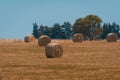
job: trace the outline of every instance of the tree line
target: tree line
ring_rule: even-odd
[[[40,26],[36,23],[33,23],[33,30],[32,34],[37,38],[38,38],[42,35],[47,35],[53,39],[68,39],[72,38],[72,35],[76,33],[80,33],[83,34],[86,40],[104,39],[106,38],[107,34],[112,32],[113,33],[117,34],[119,38],[120,36],[120,26],[114,22],[115,23],[104,23],[102,26],[102,19],[96,15],[89,15],[83,18],[78,18],[73,25],[69,22],[67,21],[62,24],[56,23],[51,27],[46,25],[45,26],[41,25]]]
[[[54,27],[44,26],[42,25],[38,26],[37,23],[34,23],[33,26],[33,33],[32,34],[37,38],[38,38],[42,35],[47,35],[53,39],[70,39],[73,33],[72,26],[70,22],[65,22],[61,25],[58,23],[56,23],[52,26]]]

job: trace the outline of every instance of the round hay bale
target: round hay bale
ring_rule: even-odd
[[[50,43],[45,47],[45,51],[47,58],[58,58],[62,57],[63,53],[63,49],[61,45],[57,43]]]
[[[108,42],[116,42],[118,38],[118,36],[114,33],[109,33],[106,38]]]
[[[36,38],[32,35],[27,35],[29,36],[25,36],[24,41],[26,42],[30,42],[34,40]]]
[[[73,35],[72,40],[74,42],[82,42],[84,40],[84,36],[82,34],[78,33],[77,33]]]
[[[39,37],[38,42],[39,46],[45,46],[49,43],[51,43],[51,38],[50,37],[46,35],[43,35]]]

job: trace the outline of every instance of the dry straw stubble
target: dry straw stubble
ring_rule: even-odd
[[[81,42],[85,39],[84,38],[83,34],[77,33],[73,35],[72,40],[74,42]]]
[[[45,46],[49,43],[51,43],[51,38],[50,37],[46,35],[43,35],[39,37],[38,42],[39,46]]]
[[[118,38],[118,36],[114,33],[109,33],[106,38],[108,42],[116,42]]]
[[[63,53],[63,49],[61,45],[58,43],[50,43],[45,47],[45,51],[47,58],[58,58],[62,57]]]

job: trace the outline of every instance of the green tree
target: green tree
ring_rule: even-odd
[[[36,37],[34,38],[38,38],[43,34],[39,29],[39,27],[36,22],[34,23],[33,24],[33,33],[32,34]]]
[[[74,33],[82,33],[83,34],[85,38],[89,38],[91,40],[96,39],[102,34],[102,30],[101,23],[102,22],[101,18],[97,17],[99,16],[93,15],[89,15],[84,18],[81,18],[77,19],[73,26],[73,29]]]
[[[62,31],[64,35],[63,34],[63,39],[70,39],[72,35],[72,26],[70,22],[64,22],[62,26]]]
[[[108,33],[114,33],[118,35],[119,38],[120,36],[120,32],[119,32],[120,30],[120,26],[114,22],[112,24],[108,23],[104,23],[103,26],[103,32],[101,36],[102,39],[105,39]]]
[[[44,34],[49,36],[50,38],[52,35],[52,28],[47,26],[44,26]]]
[[[52,38],[57,39],[62,39],[61,34],[62,36],[62,29],[60,24],[59,23],[55,23],[53,26],[52,31]]]

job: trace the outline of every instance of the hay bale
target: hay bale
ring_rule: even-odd
[[[63,54],[63,49],[61,45],[57,43],[50,43],[45,47],[45,51],[47,58],[60,58]]]
[[[118,38],[118,36],[114,33],[109,33],[106,38],[108,42],[116,42]]]
[[[34,40],[35,39],[34,35],[27,35],[29,36],[25,36],[24,41],[26,42],[30,42]]]
[[[39,37],[38,42],[39,46],[45,46],[49,43],[51,43],[51,38],[50,37],[46,35],[43,35]]]
[[[82,34],[78,33],[77,33],[73,35],[72,40],[74,42],[82,42],[84,40],[84,36]]]

